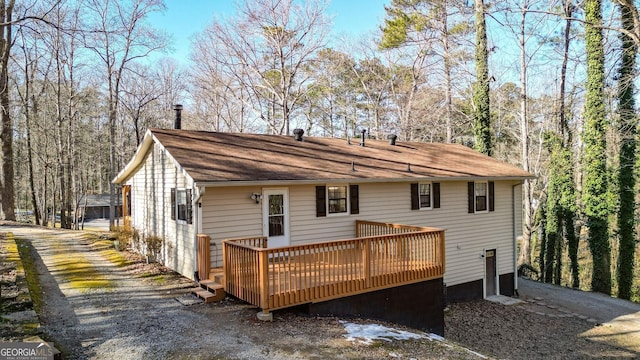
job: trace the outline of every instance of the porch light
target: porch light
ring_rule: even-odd
[[[251,197],[249,197],[257,203],[255,204],[259,204],[262,197],[262,195],[257,193],[252,193]]]

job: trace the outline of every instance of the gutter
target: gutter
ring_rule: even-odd
[[[532,179],[536,177],[514,176],[485,176],[462,176],[442,177],[417,176],[413,177],[393,178],[360,178],[356,177],[350,178],[323,178],[303,180],[234,180],[212,181],[199,181],[199,186],[214,187],[243,186],[271,186],[276,185],[280,186],[299,185],[305,185],[323,183],[393,183],[406,182],[429,181],[437,182],[440,181],[522,181],[526,179]]]
[[[516,215],[515,204],[515,188],[522,185],[524,183],[521,181],[513,185],[512,186],[512,214],[513,248],[513,255],[514,277],[514,295],[519,298],[518,287],[518,276],[517,241]]]

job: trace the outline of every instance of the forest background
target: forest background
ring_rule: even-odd
[[[381,139],[396,133],[400,141],[457,142],[523,168],[536,176],[523,184],[524,233],[519,248],[521,271],[547,282],[602,292],[640,302],[640,272],[635,265],[638,233],[638,181],[636,82],[640,21],[634,0],[539,1],[535,0],[392,0],[386,7],[378,30],[360,37],[333,37],[328,4],[322,0],[248,0],[236,2],[234,12],[215,17],[191,39],[188,59],[165,57],[171,46],[169,35],[149,21],[167,8],[162,0],[0,0],[0,93],[1,141],[0,216],[6,220],[27,216],[38,224],[77,229],[80,200],[87,194],[110,193],[112,226],[119,191],[110,181],[130,159],[149,127],[172,128],[174,104],[183,104],[183,128],[214,131],[290,134],[294,128],[303,128],[308,136],[357,137],[365,128],[369,137]]]

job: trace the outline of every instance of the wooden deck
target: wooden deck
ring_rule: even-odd
[[[224,276],[224,285],[227,293],[260,307],[265,312],[306,303],[313,303],[442,277],[445,269],[444,252],[444,230],[440,229],[361,221],[356,221],[356,238],[350,239],[268,249],[266,237],[223,240]]]

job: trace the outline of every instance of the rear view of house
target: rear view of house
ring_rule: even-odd
[[[515,246],[521,227],[521,182],[532,175],[517,168],[481,154],[461,145],[406,142],[305,137],[298,130],[295,137],[268,135],[153,129],[148,131],[133,159],[118,175],[114,182],[122,185],[130,205],[130,224],[144,235],[154,235],[163,238],[160,260],[169,267],[190,278],[206,279],[208,274],[198,273],[198,234],[206,234],[210,240],[208,257],[212,268],[231,266],[229,255],[232,245],[237,242],[270,249],[288,248],[265,259],[264,269],[307,245],[361,237],[398,233],[395,228],[410,233],[436,233],[440,235],[416,235],[411,239],[375,239],[377,244],[389,240],[385,251],[403,261],[408,270],[396,279],[403,285],[420,282],[410,274],[420,273],[423,279],[438,279],[449,300],[463,300],[499,294],[511,295],[514,291],[516,258]],[[424,258],[405,260],[427,248],[435,249],[438,239],[442,240],[441,262],[437,250],[425,250],[436,260],[440,275],[412,268]],[[376,260],[372,250],[361,255],[348,255],[354,259],[366,258],[376,266],[384,260]],[[365,223],[380,224],[380,232],[361,233]],[[398,244],[412,244],[401,250],[387,250]],[[343,245],[349,252],[366,245]],[[371,265],[363,265],[362,271],[371,273]],[[281,281],[272,276],[263,282]],[[307,299],[304,294],[296,293],[295,298]],[[386,283],[385,288],[392,288],[394,283]],[[225,279],[227,285],[232,286],[231,279]]]

